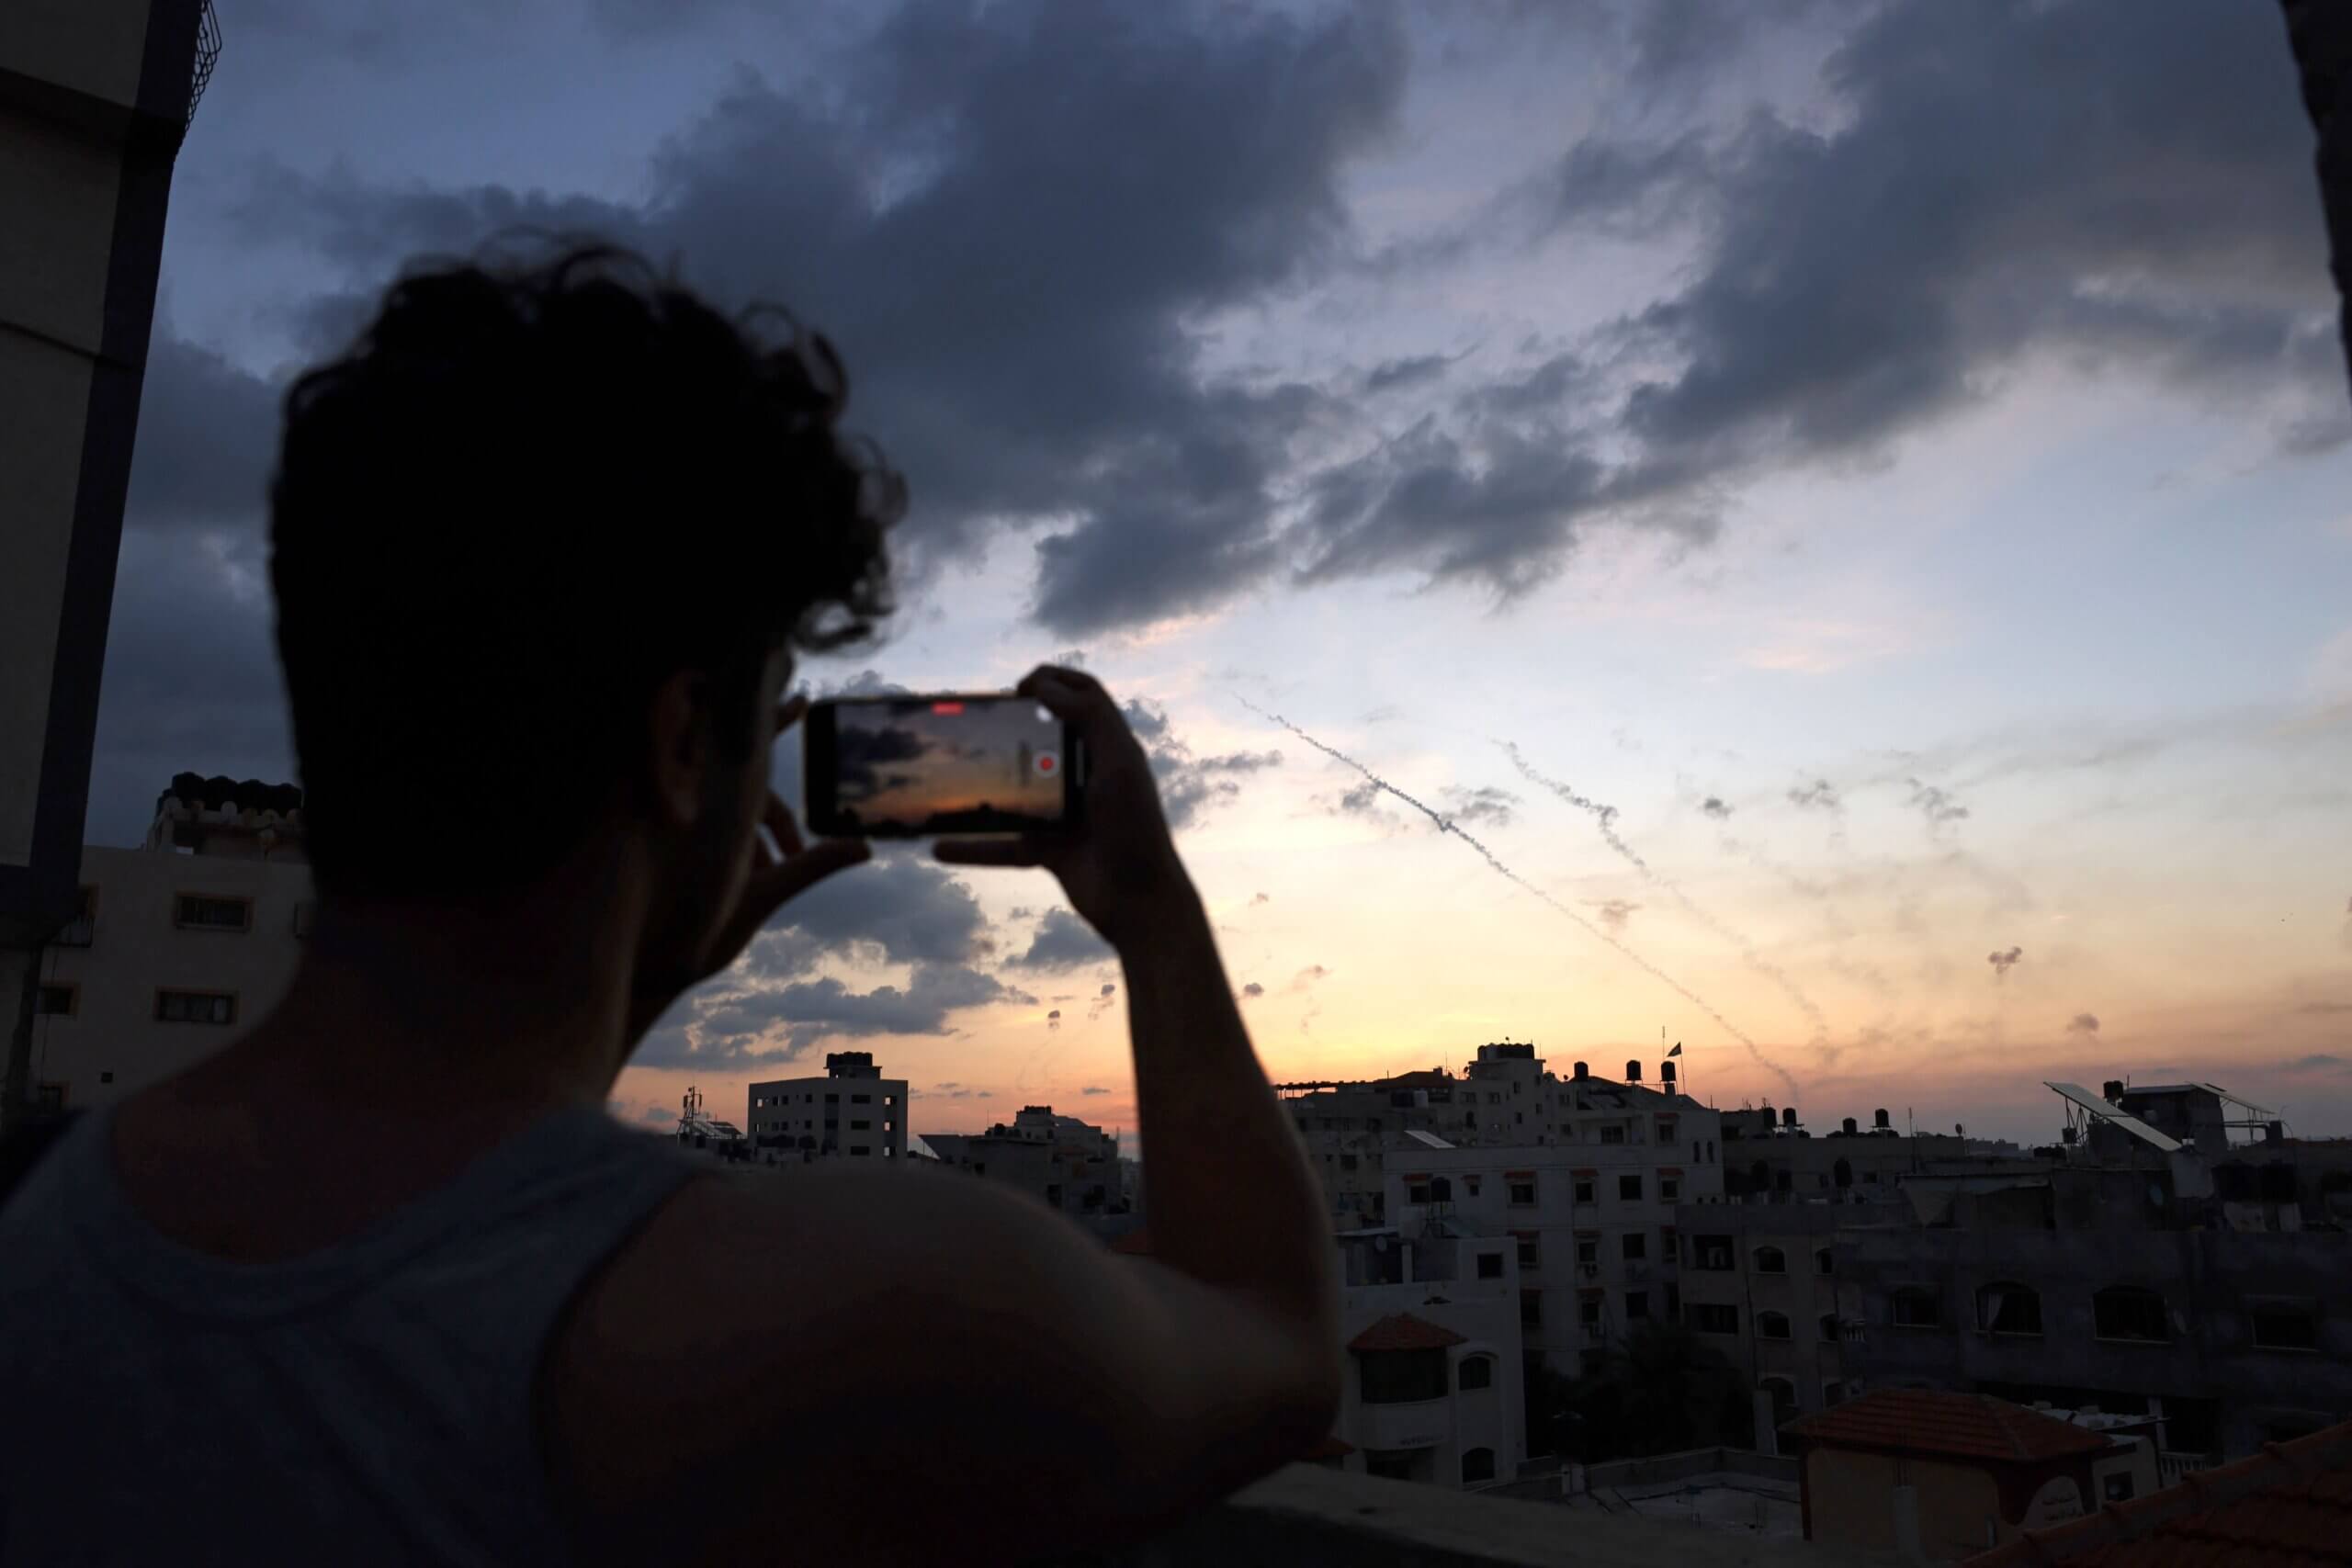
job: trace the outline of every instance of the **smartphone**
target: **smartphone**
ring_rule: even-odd
[[[909,838],[945,834],[1001,834],[1066,829],[1078,822],[1087,759],[1070,727],[1035,702],[1009,693],[979,694],[898,695],[831,699],[813,703],[805,716],[806,815],[811,830],[827,837]]]

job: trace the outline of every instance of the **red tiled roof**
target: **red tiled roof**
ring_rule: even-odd
[[[1396,1314],[1382,1318],[1357,1334],[1348,1344],[1349,1350],[1365,1352],[1405,1350],[1442,1349],[1465,1342],[1464,1337],[1442,1326],[1408,1314]]]
[[[1965,1568],[2309,1568],[2352,1563],[2352,1422],[2282,1444],[2267,1444],[2261,1454],[2215,1470],[2189,1473],[2177,1485],[2122,1503],[2108,1504],[2095,1514],[2039,1531],[1967,1561]]]
[[[1823,1444],[2009,1461],[2031,1461],[2105,1450],[2111,1445],[2108,1437],[2023,1406],[1979,1394],[1912,1390],[1877,1390],[1792,1424],[1789,1434]]]

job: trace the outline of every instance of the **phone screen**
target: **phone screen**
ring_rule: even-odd
[[[830,700],[812,705],[807,717],[808,809],[811,829],[826,836],[905,837],[1047,830],[1068,825],[1075,818],[1082,761],[1064,722],[1032,700],[1011,694],[876,697]]]

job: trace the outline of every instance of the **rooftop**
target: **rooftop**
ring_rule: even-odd
[[[2258,1455],[2216,1470],[2188,1473],[2178,1484],[2127,1502],[2107,1505],[2095,1514],[2044,1529],[1969,1560],[1966,1568],[2038,1568],[2048,1563],[2085,1568],[2271,1568],[2352,1564],[2352,1422],[2283,1444],[2270,1444]]]
[[[2018,1404],[1980,1394],[1890,1389],[1875,1391],[1792,1424],[1786,1434],[1809,1443],[2012,1462],[2028,1462],[2109,1450],[2111,1440],[2100,1433]]]

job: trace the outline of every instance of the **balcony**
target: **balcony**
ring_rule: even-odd
[[[1679,1521],[1584,1510],[1371,1477],[1302,1463],[1287,1467],[1157,1539],[1118,1551],[1066,1560],[1070,1568],[1183,1568],[1201,1563],[1225,1568],[1650,1568],[1668,1562],[1680,1568],[1866,1568],[1895,1559],[1799,1541],[1759,1540],[1743,1533],[1698,1529]]]

